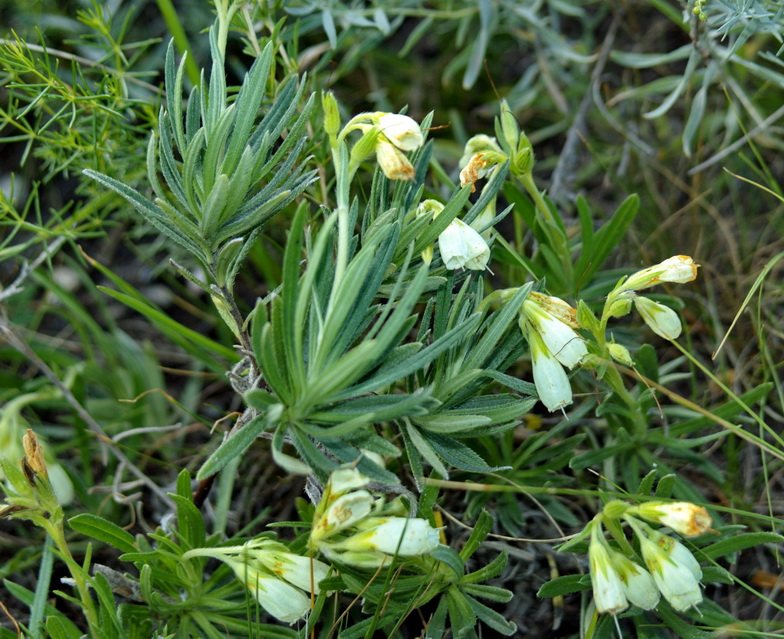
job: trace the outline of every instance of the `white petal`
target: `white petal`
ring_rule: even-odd
[[[391,180],[396,180],[405,181],[413,179],[415,172],[414,167],[402,152],[392,144],[379,137],[375,145],[376,158],[385,176]]]
[[[645,610],[651,610],[658,605],[660,598],[660,593],[650,573],[643,568],[620,553],[615,552],[612,557],[613,562],[620,576],[623,586],[624,594],[631,603]]]
[[[410,151],[420,147],[425,142],[418,123],[410,117],[400,114],[385,113],[378,120],[378,125],[381,131],[388,140],[398,148],[404,151]]]

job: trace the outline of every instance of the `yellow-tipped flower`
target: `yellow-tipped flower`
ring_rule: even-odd
[[[581,362],[583,358],[587,353],[587,348],[583,339],[574,329],[577,325],[575,310],[561,299],[535,293],[531,293],[523,304],[523,314],[526,320],[535,331],[539,333],[551,354],[562,364],[571,369]]]
[[[636,514],[646,519],[663,525],[682,535],[689,536],[694,536],[711,531],[712,520],[706,509],[688,502],[667,503],[663,502],[648,502],[630,510],[630,514]]]
[[[637,291],[663,282],[684,283],[692,281],[696,278],[698,265],[688,256],[678,255],[667,259],[656,265],[637,272],[625,280],[617,292],[626,291]]]

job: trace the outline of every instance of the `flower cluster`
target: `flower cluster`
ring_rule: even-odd
[[[662,595],[675,610],[683,612],[703,601],[700,586],[702,572],[698,562],[687,548],[675,539],[652,528],[635,517],[635,515],[666,525],[676,532],[686,535],[695,535],[710,531],[711,518],[705,509],[687,502],[673,503],[654,502],[638,506],[626,506],[621,502],[612,502],[590,524],[589,560],[596,608],[599,613],[608,612],[615,615],[627,609],[630,603],[645,610],[656,608]],[[612,548],[604,537],[601,524],[613,510],[616,517],[628,524],[638,540],[644,567],[621,552]]]
[[[387,178],[393,180],[412,180],[415,174],[414,167],[405,154],[422,146],[424,137],[418,123],[410,117],[402,114],[379,112],[359,114],[350,120],[335,141],[345,139],[346,135],[353,130],[360,130],[363,134],[362,138],[355,144],[351,152],[351,165],[356,166],[371,154],[375,153],[377,162]],[[339,118],[334,97],[326,93],[323,99],[325,108],[325,127],[332,136],[339,125]]]
[[[568,377],[563,367],[572,369],[583,361],[588,352],[584,340],[575,330],[579,327],[575,309],[559,298],[531,292],[523,304],[519,316],[519,327],[529,343],[532,361],[534,382],[541,400],[551,412],[561,409],[572,403],[572,392]]]
[[[642,270],[621,281],[617,287],[608,295],[605,305],[605,316],[610,317],[620,317],[629,313],[633,304],[647,325],[658,335],[666,339],[673,340],[679,336],[682,329],[680,319],[674,310],[645,296],[639,295],[638,291],[663,282],[676,283],[684,283],[692,281],[696,278],[698,265],[688,256],[678,255],[667,259],[659,264]]]
[[[328,576],[329,566],[321,561],[291,553],[283,544],[268,538],[258,538],[239,546],[212,548],[199,548],[188,551],[182,557],[186,560],[198,557],[211,557],[226,563],[234,572],[238,579],[244,583],[265,610],[280,621],[293,623],[305,617],[310,609],[310,597],[307,593],[320,594],[319,583]]]
[[[309,543],[311,549],[320,551],[329,559],[360,567],[377,567],[390,561],[395,557],[411,557],[428,554],[439,545],[439,532],[424,519],[401,516],[406,510],[399,498],[387,504],[383,497],[374,495],[367,489],[371,480],[352,467],[344,467],[333,471],[320,501],[316,508]]]

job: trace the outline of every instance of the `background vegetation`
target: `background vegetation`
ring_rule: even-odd
[[[781,264],[783,246],[784,7],[773,0],[710,0],[694,6],[659,0],[613,3],[596,0],[327,2],[92,2],[43,0],[2,6],[0,100],[3,152],[0,156],[0,456],[18,464],[27,427],[44,440],[54,488],[63,490],[66,553],[51,533],[24,520],[0,518],[0,636],[139,636],[451,636],[609,636],[616,631],[610,615],[592,616],[585,546],[560,553],[553,546],[581,530],[610,497],[684,499],[709,507],[717,532],[697,538],[706,584],[701,611],[640,613],[619,620],[625,632],[647,637],[774,636],[782,633],[781,551],[784,387]],[[378,418],[352,446],[405,453],[386,465],[425,513],[436,512],[464,577],[447,605],[436,599],[411,610],[409,593],[433,575],[395,571],[396,594],[386,595],[387,575],[349,571],[334,587],[345,594],[320,597],[316,627],[275,625],[226,566],[200,559],[184,573],[180,557],[188,548],[256,537],[270,524],[295,553],[304,550],[315,488],[346,451],[333,440],[257,418],[241,449],[214,455],[225,434],[248,424],[248,406],[264,415],[273,400],[243,394],[254,381],[243,358],[258,351],[264,322],[286,335],[286,316],[259,311],[285,295],[321,240],[332,247],[326,216],[342,202],[320,95],[333,92],[344,123],[360,112],[405,112],[427,128],[428,146],[416,155],[417,182],[390,185],[368,157],[351,186],[362,234],[350,248],[352,261],[372,238],[398,270],[378,267],[379,280],[366,305],[375,312],[402,291],[413,290],[410,310],[390,317],[390,349],[414,338],[427,344],[471,320],[484,294],[531,283],[574,304],[579,298],[596,313],[619,278],[675,255],[691,255],[702,267],[695,282],[654,291],[683,317],[684,333],[675,344],[654,336],[635,315],[615,323],[613,337],[631,350],[639,373],[620,376],[637,408],[621,405],[599,372],[581,371],[572,380],[576,402],[563,414],[534,405],[530,358],[515,322],[482,358],[452,346],[428,368],[402,372],[395,388],[429,416],[437,412],[433,398],[483,411],[511,410],[475,431],[413,445],[410,430],[444,433],[431,420],[402,427],[415,413]],[[183,119],[210,129],[246,80],[249,108],[232,112],[268,169],[241,195],[248,200],[266,188],[254,207],[227,206],[199,228],[201,245],[142,202],[168,197],[183,219],[189,215],[165,166],[166,149],[147,146],[153,134],[185,165]],[[417,204],[422,197],[451,202],[475,217],[490,197],[497,197],[497,241],[485,276],[441,270],[417,279],[422,246],[382,244],[383,211]],[[495,135],[503,101],[534,149],[533,179],[557,217],[562,235],[547,235],[525,183],[498,175],[474,195],[459,191],[460,159],[472,135]],[[341,388],[307,387],[309,425],[347,422],[333,406],[368,394],[355,379]],[[308,332],[330,299],[331,259],[313,263]],[[465,396],[446,392],[460,381],[463,360],[499,372]],[[202,206],[213,180],[203,162],[182,181]],[[316,480],[291,473],[296,455],[316,469]],[[326,359],[338,358],[355,341],[340,333]],[[548,580],[578,574],[541,592]],[[485,596],[484,608],[460,608]],[[382,468],[362,467],[383,482]]]

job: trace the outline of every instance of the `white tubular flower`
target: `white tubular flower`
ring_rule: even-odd
[[[358,524],[356,533],[341,541],[322,543],[318,548],[330,559],[362,568],[377,567],[391,561],[394,556],[409,557],[424,555],[433,551],[439,544],[439,532],[424,519],[391,516],[393,517],[371,517]]]
[[[643,558],[660,592],[675,609],[682,612],[702,602],[702,595],[699,584],[702,574],[699,564],[687,548],[672,538],[659,533],[626,515],[626,519],[637,533]]]
[[[532,362],[534,383],[540,399],[550,412],[561,410],[566,406],[572,404],[572,393],[568,377],[562,365],[550,352],[538,332],[531,327],[525,320],[521,320],[521,326],[529,342]]]
[[[419,518],[395,517],[373,517],[367,519],[359,526],[360,532],[347,539],[343,543],[347,549],[379,551],[391,555],[397,555],[407,557],[428,554],[438,546],[440,542],[438,530],[432,527],[427,520]]]
[[[692,281],[696,278],[699,265],[694,263],[693,259],[688,256],[678,255],[667,259],[657,265],[642,270],[630,276],[621,286],[618,292],[623,291],[634,291],[646,288],[662,282],[683,283]]]
[[[523,304],[523,313],[531,326],[541,337],[550,353],[563,365],[571,369],[575,367],[587,354],[587,349],[583,340],[573,329],[562,321],[546,311],[537,304],[527,299]]]
[[[415,170],[412,164],[398,148],[386,140],[379,137],[376,141],[375,146],[376,158],[383,172],[388,179],[403,181],[412,180],[415,174]]]
[[[459,219],[454,219],[444,231],[439,235],[438,242],[442,259],[446,268],[450,270],[467,268],[471,270],[485,270],[490,257],[490,249],[486,242],[479,233]]]
[[[674,340],[681,334],[682,330],[681,320],[675,311],[668,307],[643,296],[634,296],[634,304],[645,322],[653,332],[662,337],[669,340]]]
[[[424,142],[424,137],[418,123],[408,116],[400,114],[384,113],[377,118],[377,125],[383,135],[395,146],[403,151],[411,151],[421,147]]]
[[[621,578],[610,559],[610,550],[598,531],[599,525],[594,522],[589,547],[589,556],[590,572],[596,608],[599,613],[608,612],[615,615],[627,609],[628,603]]]
[[[644,610],[651,610],[658,605],[660,598],[660,593],[650,573],[636,563],[620,553],[613,551],[610,556],[614,566],[620,577],[624,594],[630,603]]]
[[[641,517],[661,524],[680,534],[687,536],[695,536],[712,530],[711,528],[712,520],[706,509],[687,502],[666,503],[662,502],[648,502],[637,507],[636,512]]]

